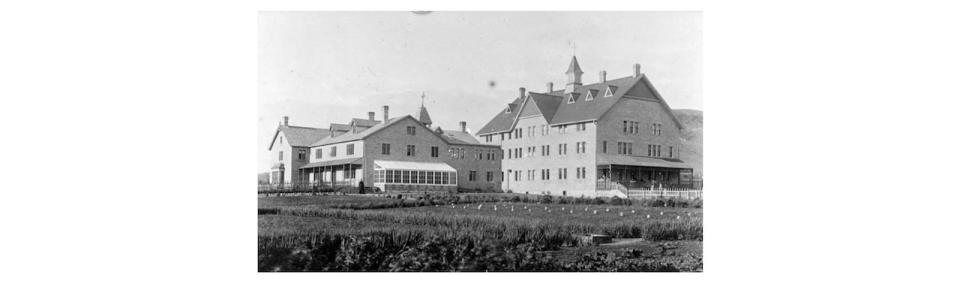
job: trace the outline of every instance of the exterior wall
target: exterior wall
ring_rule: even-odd
[[[289,172],[287,176],[290,176],[287,182],[298,183],[305,183],[309,181],[307,174],[300,174],[299,168],[309,163],[310,157],[310,151],[308,147],[304,147],[290,147],[289,152],[285,152],[284,160],[290,164],[285,166]],[[300,159],[297,151],[303,150],[305,154],[304,158]]]
[[[601,146],[603,141],[607,141],[607,155],[617,155],[617,142],[633,142],[633,156],[647,156],[647,145],[661,145],[661,158],[668,158],[670,145],[674,147],[674,157],[679,159],[683,154],[679,152],[680,144],[680,133],[679,124],[675,123],[666,110],[658,101],[644,98],[630,98],[624,97],[613,108],[604,115],[598,123],[600,127],[598,138],[597,154],[603,154]],[[623,133],[623,122],[625,121],[639,121],[639,134]],[[659,136],[654,135],[651,128],[654,123],[662,124]]]
[[[374,177],[374,160],[418,162],[441,162],[444,153],[446,149],[446,144],[444,140],[428,131],[429,129],[421,125],[412,118],[407,118],[379,131],[374,134],[369,136],[363,141],[370,146],[365,146],[363,165],[363,170],[362,175],[358,174],[358,178],[362,176],[365,184],[373,185]],[[430,157],[431,146],[438,146],[441,154],[437,157]],[[415,156],[406,156],[406,149],[407,145],[415,145]],[[382,144],[390,144],[390,154],[386,155],[382,154]],[[416,130],[415,135],[408,135],[405,129],[409,126],[415,126]]]
[[[458,170],[458,185],[462,190],[491,192],[501,190],[501,152],[500,147],[484,145],[467,145],[453,144],[448,147],[452,149],[463,149],[464,154],[455,156],[451,150],[441,151],[441,155],[446,163]],[[470,182],[469,177],[469,171],[476,171],[476,180]],[[491,172],[493,176],[491,181],[487,181],[487,172]]]
[[[347,142],[311,147],[310,149],[311,153],[309,162],[314,162],[329,161],[362,157],[364,157],[364,140],[356,140]],[[347,154],[347,149],[348,145],[354,145],[354,150],[353,154]],[[332,148],[336,147],[336,156],[331,156]],[[321,149],[322,156],[317,156],[316,153],[317,149]]]
[[[363,141],[369,145],[364,147],[363,171],[356,175],[372,186],[374,178],[374,160],[417,162],[442,162],[454,167],[457,171],[458,186],[462,189],[470,189],[493,190],[499,188],[500,183],[499,174],[500,162],[499,157],[500,151],[498,147],[492,146],[462,145],[450,145],[414,119],[404,119],[368,137]],[[496,153],[494,160],[476,160],[474,155],[478,151]],[[465,148],[466,153],[465,157],[454,159],[451,153],[451,147]],[[406,156],[406,145],[415,145],[415,156]],[[472,182],[468,180],[469,171],[477,171],[477,180]],[[416,135],[408,135],[405,129],[409,126],[416,126]],[[390,155],[382,154],[382,144],[390,144]],[[493,182],[486,182],[486,172],[495,172]],[[434,146],[438,147],[438,157],[431,157],[431,149]]]
[[[480,140],[486,144],[500,145],[503,151],[502,172],[506,175],[502,186],[503,190],[519,193],[562,195],[565,190],[567,196],[596,196],[596,126],[592,121],[586,123],[586,130],[577,132],[575,124],[569,124],[563,134],[560,130],[560,126],[547,126],[549,132],[544,136],[543,129],[547,124],[542,115],[529,115],[520,118],[514,128],[523,130],[521,138],[509,137],[502,139],[500,133],[494,134],[491,142],[485,142],[486,138],[481,136]],[[577,142],[586,142],[586,153],[577,153]],[[576,173],[578,167],[586,167],[586,176],[578,179]],[[507,151],[521,148],[522,157],[518,158]],[[550,173],[549,181],[540,177],[543,169],[549,169]],[[559,171],[562,168],[566,169],[566,179],[559,179]],[[566,144],[566,154],[559,154],[559,144]],[[543,152],[543,145],[549,145],[549,155],[545,156]],[[528,179],[528,170],[533,170],[533,180]],[[536,149],[531,156],[527,148],[532,146]],[[520,172],[519,181],[515,177],[516,171]]]
[[[309,163],[325,161],[329,161],[356,158],[365,156],[364,148],[365,144],[363,140],[356,140],[345,142],[311,147],[309,150]],[[330,181],[334,176],[336,181],[344,181],[345,173],[344,167],[339,167],[331,171],[325,171],[321,173],[323,182]],[[356,178],[350,181],[350,185],[357,186],[362,179],[363,170],[359,168],[352,168],[356,173]],[[348,154],[347,149],[348,145],[353,145],[354,149],[353,154]],[[336,156],[331,156],[332,148],[336,148]],[[309,174],[310,181],[315,180],[315,176]],[[320,148],[322,156],[316,154]]]
[[[292,180],[292,174],[297,171],[293,171],[293,164],[291,164],[291,157],[293,157],[291,153],[293,150],[283,132],[280,132],[277,137],[272,141],[274,142],[267,153],[271,160],[271,166],[276,163],[283,163],[284,165],[283,179],[282,183],[289,184]],[[279,184],[282,182],[276,179],[277,169],[270,168],[270,184]],[[281,151],[283,155],[282,160],[279,156]]]

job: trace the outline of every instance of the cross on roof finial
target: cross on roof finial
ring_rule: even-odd
[[[425,92],[422,92],[421,97],[421,107],[424,107]]]

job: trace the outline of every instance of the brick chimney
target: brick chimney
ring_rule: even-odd
[[[520,87],[519,90],[519,97],[522,99],[525,95],[525,89],[524,87]]]
[[[283,116],[283,125],[285,126],[289,126],[289,117],[287,116]]]
[[[389,106],[385,106],[387,105],[383,106],[383,116],[384,122],[388,121],[389,119]]]
[[[548,93],[553,91],[553,84],[554,86],[553,82],[548,82],[547,85],[547,91]]]
[[[368,120],[371,121],[375,121],[375,113],[373,112],[368,112]]]
[[[602,83],[607,81],[606,75],[607,75],[605,70],[601,70],[599,74],[601,84]]]
[[[634,77],[639,77],[641,74],[641,65],[639,64],[634,64]]]
[[[459,123],[461,131],[463,132],[467,132],[466,126],[466,122],[464,121],[460,121]]]

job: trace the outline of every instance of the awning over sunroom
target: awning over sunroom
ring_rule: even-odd
[[[302,168],[300,169],[319,167],[336,166],[349,164],[358,165],[362,164],[362,158],[348,158],[346,159],[341,159],[335,160],[325,161],[310,163],[299,168]]]
[[[456,169],[445,163],[439,162],[417,162],[395,161],[374,160],[375,170],[409,170],[432,171],[441,171],[456,172]]]
[[[673,159],[637,156],[599,154],[597,162],[597,166],[616,165],[630,166],[651,167],[687,169],[692,167],[678,159]]]

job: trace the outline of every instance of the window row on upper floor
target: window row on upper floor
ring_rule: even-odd
[[[667,152],[665,157],[662,150],[663,146],[658,144],[647,144],[647,157],[658,157],[679,158],[679,149],[672,146],[667,146]],[[617,142],[617,154],[624,155],[634,155],[633,146],[633,142]],[[609,143],[606,141],[602,141],[601,146],[601,153],[608,153],[607,144]]]
[[[587,122],[574,123],[552,126],[550,125],[528,126],[521,128],[516,128],[509,132],[501,132],[499,135],[500,141],[526,138],[533,138],[537,136],[547,136],[551,134],[551,131],[555,130],[557,134],[566,134],[569,132],[583,132],[587,130],[587,124],[593,121],[589,121]],[[489,143],[495,142],[494,141],[495,134],[484,135],[484,142]],[[569,129],[569,127],[573,127],[573,129]]]
[[[641,135],[641,122],[637,121],[623,120],[622,134]],[[651,136],[661,136],[662,130],[662,123],[652,123],[649,127],[649,132]]]
[[[536,156],[539,147],[541,156],[550,156],[552,145],[541,145],[539,146],[532,146],[511,148],[503,149],[501,156],[505,159],[515,159],[524,158],[524,156],[531,157]],[[556,145],[556,151],[557,155],[568,155],[568,143],[561,143]],[[577,154],[582,154],[587,153],[587,142],[575,142],[575,149]]]

